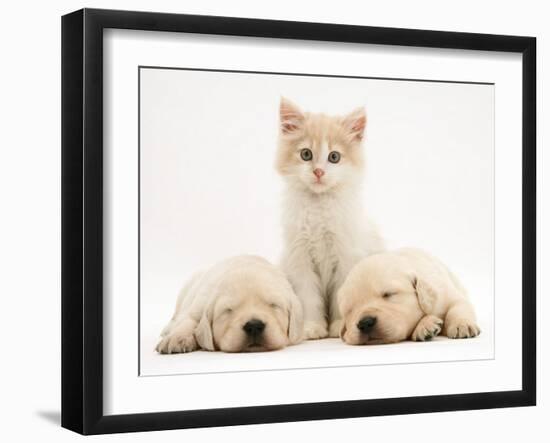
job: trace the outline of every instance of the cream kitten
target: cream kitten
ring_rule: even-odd
[[[322,114],[304,113],[289,100],[282,98],[280,105],[280,128],[276,167],[286,182],[283,213],[284,247],[281,264],[302,303],[304,311],[304,339],[314,339],[326,337],[338,337],[341,327],[341,318],[336,300],[337,291],[354,265],[365,256],[383,250],[383,243],[374,226],[363,216],[360,189],[364,166],[362,143],[367,118],[362,107],[344,117],[330,116]]]

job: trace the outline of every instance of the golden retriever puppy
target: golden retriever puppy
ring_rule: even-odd
[[[156,348],[159,353],[164,354],[190,352],[200,348],[211,351],[218,350],[226,352],[242,352],[275,350],[301,341],[303,333],[303,318],[301,305],[284,274],[265,259],[254,256],[238,256],[221,262],[204,272],[195,274],[180,292],[173,317],[161,333],[162,337]]]
[[[466,292],[456,277],[437,259],[418,249],[406,248],[372,255],[364,259],[353,268],[338,293],[338,303],[344,319],[340,335],[345,342],[352,345],[393,343],[409,339],[416,341],[425,341],[441,333],[450,338],[462,338],[475,337],[480,333],[473,307],[467,298]]]

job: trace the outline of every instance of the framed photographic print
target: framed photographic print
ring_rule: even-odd
[[[535,405],[536,399],[536,214],[535,77],[536,43],[535,38],[236,18],[83,9],[62,18],[62,426],[84,434],[92,434]]]

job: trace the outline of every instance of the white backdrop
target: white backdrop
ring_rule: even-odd
[[[310,342],[276,352],[247,355],[197,352],[186,355],[160,356],[150,352],[155,342],[150,343],[142,355],[154,357],[164,368],[156,373],[187,374],[179,377],[138,377],[136,338],[138,311],[137,230],[138,131],[137,66],[169,64],[231,69],[359,75],[474,81],[493,81],[501,88],[496,98],[499,118],[495,120],[495,142],[499,147],[495,162],[495,248],[498,264],[495,268],[495,294],[521,294],[521,288],[521,210],[521,131],[517,123],[521,118],[521,63],[518,55],[426,49],[381,48],[373,46],[274,41],[268,40],[109,30],[104,33],[104,234],[104,379],[106,384],[104,403],[106,413],[120,413],[286,403],[298,403],[333,400],[519,389],[521,381],[521,335],[509,333],[509,324],[519,325],[517,313],[522,301],[518,296],[499,296],[494,336],[489,327],[479,339],[458,341],[439,348],[440,343],[406,343],[367,348],[339,345],[338,352],[321,352],[322,341]],[[203,396],[200,381],[207,366],[209,387],[217,392],[217,396]],[[404,352],[390,352],[407,345],[412,346],[414,359],[404,357]],[[486,347],[495,337],[495,357],[488,356]],[[325,384],[326,379],[339,378],[343,370],[346,374],[339,384]],[[280,391],[280,384],[300,386],[299,390]],[[186,395],[159,395],[166,390]],[[404,367],[392,363],[411,362],[417,363]],[[264,385],[261,391],[249,388],[257,384]],[[377,384],[361,382],[367,376]],[[280,371],[287,368],[301,369],[293,371]]]
[[[255,74],[141,68],[141,288],[142,374],[197,372],[195,355],[184,360],[155,355],[153,348],[160,331],[172,314],[176,296],[183,282],[193,273],[229,256],[247,253],[258,254],[276,263],[281,249],[280,206],[282,181],[274,169],[278,122],[278,106],[281,95],[289,97],[306,110],[343,115],[360,106],[366,106],[368,119],[366,134],[367,170],[364,182],[366,211],[378,224],[390,247],[417,246],[436,254],[456,272],[469,290],[480,318],[483,336],[468,344],[478,347],[483,338],[483,349],[471,355],[461,347],[454,358],[492,358],[494,235],[494,85]],[[432,346],[433,354],[403,352],[400,360],[398,347],[388,354],[388,361],[417,361],[442,360],[441,349]],[[214,365],[209,354],[200,371],[236,370],[235,357],[218,355]],[[256,354],[267,369],[280,354]],[[364,361],[380,363],[369,348]],[[308,359],[283,364],[308,367]],[[337,360],[343,365],[350,364],[341,354]],[[311,361],[312,366],[323,364]]]
[[[0,109],[2,120],[2,161],[0,165],[0,188],[6,215],[0,221],[2,279],[1,286],[3,314],[0,330],[5,351],[0,380],[0,413],[6,418],[0,433],[5,440],[14,441],[38,439],[63,442],[80,441],[85,439],[59,427],[60,395],[60,119],[60,15],[84,6],[147,10],[154,8],[150,2],[141,0],[113,0],[108,3],[96,0],[84,2],[57,0],[53,2],[29,1],[5,4],[4,15],[9,18],[0,30],[3,59],[9,68],[0,71],[3,105]],[[542,78],[548,76],[550,59],[549,31],[545,4],[532,0],[527,0],[520,5],[494,1],[481,2],[470,0],[449,4],[433,0],[405,1],[389,1],[372,5],[343,0],[337,3],[317,3],[313,9],[308,2],[281,0],[274,2],[208,0],[183,4],[172,0],[157,0],[154,9],[169,12],[243,16],[294,20],[351,23],[355,24],[538,36],[539,115],[538,140],[540,149],[547,129],[543,123],[549,120],[550,88],[540,88]],[[515,443],[527,434],[544,435],[547,431],[550,391],[548,382],[539,379],[539,407],[338,420],[160,432],[96,437],[93,441],[179,442],[183,439],[219,442],[239,442],[256,439],[266,443],[300,439],[312,439],[329,442],[344,435],[366,436],[370,439],[424,441],[432,435],[442,435],[447,443],[488,439]],[[548,370],[550,328],[547,322],[539,321],[539,373]],[[549,195],[549,181],[541,178],[550,174],[550,156],[539,156],[539,188],[544,196]],[[547,231],[541,233],[538,270],[542,271],[550,246]],[[550,200],[539,196],[539,223],[547,226]],[[547,273],[540,272],[539,293],[548,293],[550,280]],[[539,298],[539,313],[548,309],[547,302]],[[24,16],[29,32],[22,32],[20,18]],[[21,315],[24,311],[26,320],[22,326]]]

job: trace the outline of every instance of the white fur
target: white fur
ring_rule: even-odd
[[[284,97],[280,104],[280,130],[276,166],[286,182],[283,211],[284,249],[281,264],[302,304],[304,312],[304,334],[306,339],[315,339],[329,336],[338,337],[341,325],[341,318],[336,300],[336,293],[353,266],[364,257],[383,249],[383,243],[375,228],[363,214],[360,186],[364,167],[363,143],[366,124],[366,112],[360,107],[343,117],[301,112],[299,107]],[[331,156],[335,152],[338,156],[335,161]]]
[[[341,325],[340,315],[336,301],[336,294],[351,268],[365,256],[383,249],[383,243],[375,227],[363,214],[361,198],[358,183],[348,177],[348,181],[321,193],[313,192],[299,180],[288,180],[284,196],[283,213],[284,249],[281,265],[302,303],[304,314],[304,334],[306,339],[322,338],[327,336],[338,337]]]

